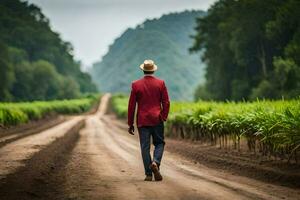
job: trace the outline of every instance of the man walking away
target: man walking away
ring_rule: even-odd
[[[164,139],[164,120],[166,122],[169,111],[170,104],[167,89],[163,80],[159,79],[153,75],[157,68],[157,67],[152,60],[146,60],[140,66],[144,73],[144,77],[133,82],[131,86],[131,92],[128,107],[128,131],[130,134],[134,134],[134,117],[136,104],[138,105],[137,114],[137,124],[139,135],[142,156],[146,178],[143,180],[148,181],[152,181],[152,172],[156,181],[161,181],[162,177],[159,170],[165,144]],[[155,147],[152,160],[150,153],[150,136]]]

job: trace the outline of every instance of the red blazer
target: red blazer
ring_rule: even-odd
[[[152,75],[146,75],[140,79],[132,82],[131,88],[132,86],[128,107],[128,125],[132,126],[134,122],[134,116],[136,104],[138,105],[137,116],[137,127],[146,126],[153,126],[158,124],[162,121],[166,121],[168,116],[170,104],[168,93],[167,89],[163,80],[157,78]]]

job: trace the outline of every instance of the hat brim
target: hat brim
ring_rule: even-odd
[[[144,64],[141,64],[140,67],[141,70],[150,72],[155,71],[158,69],[157,65],[154,64],[153,67],[153,69],[149,70],[144,69]]]

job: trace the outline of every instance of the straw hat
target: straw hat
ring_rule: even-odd
[[[152,71],[156,71],[158,67],[155,64],[153,60],[145,60],[143,64],[140,65],[140,67],[143,71],[147,71],[151,72]]]

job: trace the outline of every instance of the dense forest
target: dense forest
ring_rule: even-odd
[[[80,70],[80,63],[74,60],[71,44],[62,40],[59,34],[51,30],[48,20],[37,6],[18,0],[1,0],[0,5],[0,101],[12,101],[62,99],[76,97],[83,93],[96,91],[96,87],[92,82],[90,76]]]
[[[194,43],[190,35],[195,34],[194,29],[196,25],[196,18],[205,15],[205,12],[199,11],[184,11],[186,12],[168,14],[157,19],[147,20],[133,29],[129,27],[110,47],[108,52],[99,63],[95,63],[91,72],[93,78],[101,91],[112,92],[122,92],[129,93],[131,81],[142,77],[142,73],[138,66],[146,59],[153,59],[158,66],[157,76],[164,79],[169,89],[171,99],[184,100],[191,100],[193,96],[194,91],[198,84],[204,82],[204,65],[200,60],[200,55],[190,55],[188,49]]]
[[[197,33],[194,37],[195,41],[191,51],[204,51],[203,59],[207,63],[206,78],[206,83],[199,86],[196,93],[196,98],[222,100],[228,99],[235,100],[265,98],[277,99],[282,98],[293,98],[300,94],[300,1],[296,0],[238,0],[220,0],[213,5],[208,11],[206,17],[197,19]]]

